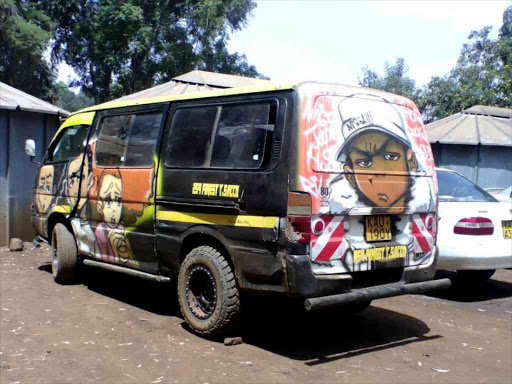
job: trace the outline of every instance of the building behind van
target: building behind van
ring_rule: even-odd
[[[314,310],[351,304],[342,308],[363,310],[374,299],[449,287],[449,279],[432,281],[436,270],[437,189],[433,158],[418,109],[411,101],[392,94],[363,88],[310,82],[296,85],[268,85],[192,94],[106,103],[77,112],[64,123],[50,145],[38,175],[34,191],[33,225],[40,238],[53,244],[52,270],[56,281],[64,284],[75,280],[80,264],[121,272],[148,279],[176,284],[181,311],[188,324],[198,333],[211,337],[228,334],[239,323],[240,292],[273,293],[304,299],[305,309]]]

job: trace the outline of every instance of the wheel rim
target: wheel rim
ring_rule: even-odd
[[[217,296],[215,280],[213,275],[209,269],[202,265],[196,265],[191,270],[188,276],[186,284],[186,295],[187,303],[193,315],[199,319],[204,320],[208,319],[215,312]]]
[[[58,268],[57,246],[56,236],[55,233],[52,239],[53,246],[52,247],[52,270],[53,274],[55,274]]]

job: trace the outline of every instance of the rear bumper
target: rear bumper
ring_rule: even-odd
[[[469,249],[471,248],[463,249],[444,247],[440,247],[440,253],[438,269],[457,270],[484,270],[506,268],[512,268],[512,249],[504,247],[490,249],[487,253],[483,248]]]
[[[352,286],[353,280],[350,274],[316,275],[312,272],[310,258],[306,255],[286,255],[286,271],[288,283],[288,291],[290,295],[307,299],[335,295],[340,295],[344,296],[352,292]],[[404,268],[400,279],[392,284],[386,284],[380,287],[376,286],[367,289],[376,289],[391,286],[407,286],[413,283],[428,281],[433,279],[436,271],[438,256],[438,252],[436,247],[434,255],[427,264]],[[439,289],[445,287],[439,287],[435,285],[426,285],[422,291]],[[401,294],[407,294],[407,291],[400,289]],[[367,299],[363,298],[356,301],[364,301]],[[376,298],[391,297],[387,296],[374,297]],[[396,296],[395,293],[390,296]]]

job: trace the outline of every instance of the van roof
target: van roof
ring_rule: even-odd
[[[324,86],[333,87],[341,87],[346,89],[365,90],[373,94],[381,96],[385,98],[393,97],[405,101],[409,101],[407,98],[394,94],[385,91],[352,85],[347,85],[325,82],[307,81],[292,83],[278,83],[221,89],[209,91],[201,91],[175,95],[160,96],[156,97],[127,100],[111,101],[93,106],[74,112],[72,115],[80,113],[96,111],[102,110],[160,103],[173,101],[198,99],[225,96],[229,96],[256,93],[284,90],[298,89],[300,87],[304,86],[309,88],[309,90],[319,88],[322,92],[326,92]]]
[[[240,87],[207,91],[196,92],[177,95],[162,96],[149,98],[143,98],[131,100],[117,101],[112,101],[85,108],[75,112],[73,114],[109,109],[151,104],[173,101],[206,98],[233,95],[237,95],[253,93],[266,92],[280,90],[288,90],[293,89],[298,85],[295,83],[286,83],[284,84],[260,85],[254,86]]]

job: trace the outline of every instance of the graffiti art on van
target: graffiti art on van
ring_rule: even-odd
[[[432,231],[425,228],[426,213],[435,211],[435,181],[433,177],[423,177],[434,175],[434,166],[429,145],[426,139],[420,115],[416,107],[405,99],[392,96],[387,98],[378,92],[358,93],[351,92],[351,87],[340,87],[339,89],[305,95],[303,104],[302,129],[299,177],[301,189],[311,194],[313,207],[313,222],[324,231],[312,234],[311,248],[312,258],[320,268],[338,265],[339,273],[375,269],[381,263],[410,266],[420,264],[427,259],[434,247],[434,237]],[[365,221],[360,217],[375,214],[390,214],[388,226],[394,234],[393,243],[383,248],[366,241]]]
[[[47,165],[41,167],[37,181],[36,192],[36,209],[38,213],[46,213],[52,204],[53,200],[54,181],[55,177],[54,172],[54,167],[51,165]]]
[[[342,163],[345,176],[361,202],[370,207],[395,207],[405,209],[412,197],[411,189],[414,179],[411,174],[418,171],[418,163],[405,130],[405,124],[398,110],[390,103],[382,99],[375,97],[377,102],[369,102],[368,95],[365,100],[355,97],[349,97],[339,103],[338,107],[342,123],[341,130],[344,141],[339,148],[335,156],[336,161]],[[338,180],[333,180],[330,185],[330,189],[337,189],[334,185]]]
[[[429,147],[425,151],[418,144],[418,140],[410,131],[409,120],[405,112],[407,108],[403,105],[392,103],[380,96],[371,94],[354,94],[348,97],[332,96],[322,96],[314,98],[305,104],[304,118],[305,122],[304,137],[305,164],[303,164],[299,177],[302,187],[313,196],[314,211],[320,211],[324,213],[345,213],[353,207],[368,207],[378,210],[382,214],[385,209],[394,214],[403,211],[429,211],[435,206],[432,179],[415,176],[433,173],[433,167],[425,155],[431,152]]]
[[[118,263],[127,263],[134,264],[135,261],[132,255],[127,241],[125,228],[121,220],[122,216],[124,221],[129,221],[128,215],[122,215],[123,210],[123,183],[121,174],[118,169],[104,169],[100,177],[98,183],[98,191],[97,210],[103,221],[96,227],[95,234],[97,247],[103,258],[108,261]]]

